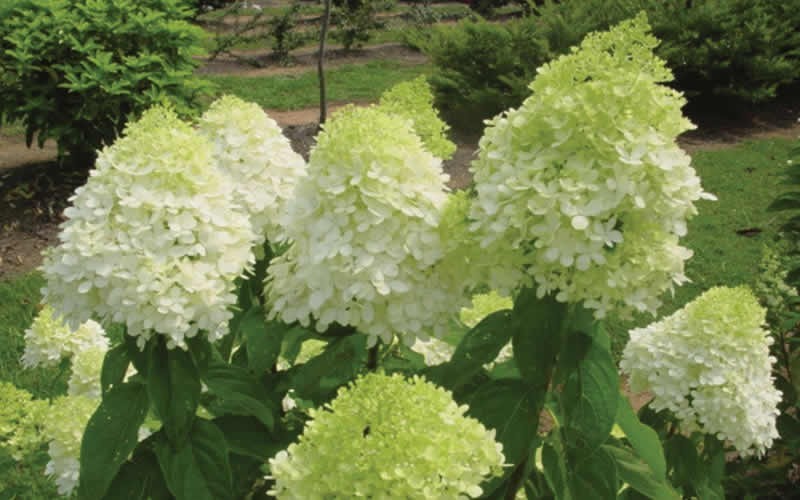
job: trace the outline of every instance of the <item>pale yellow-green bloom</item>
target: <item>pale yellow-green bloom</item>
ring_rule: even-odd
[[[504,460],[502,446],[495,441],[495,430],[489,431],[477,420],[463,416],[468,407],[457,405],[450,393],[418,377],[406,380],[400,375],[368,374],[341,390],[334,400],[321,409],[310,411],[311,417],[299,441],[269,460],[271,474],[276,482],[271,493],[282,499],[365,498],[396,498],[433,499],[477,497],[483,493],[479,483],[492,476],[501,474]]]

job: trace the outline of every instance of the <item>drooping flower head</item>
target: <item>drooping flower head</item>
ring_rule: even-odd
[[[480,141],[479,157],[472,165],[477,194],[471,215],[486,255],[496,257],[490,264],[495,286],[504,291],[534,282],[541,295],[554,292],[560,301],[582,302],[600,317],[613,308],[624,314],[632,310],[656,312],[660,294],[685,281],[684,262],[692,252],[679,245],[679,238],[686,234],[687,220],[697,212],[693,202],[706,197],[687,154],[676,145],[677,135],[693,126],[680,112],[685,101],[679,93],[661,84],[672,79],[671,73],[652,51],[658,41],[650,35],[645,17],[639,16],[603,33],[589,34],[578,48],[541,68],[531,87],[533,94],[520,106],[494,119]]]
[[[257,104],[246,102],[234,96],[224,96],[213,103],[199,121],[199,130],[212,143],[214,159],[221,172],[232,180],[232,193],[248,212],[257,235],[274,242],[281,239],[280,222],[298,179],[305,174],[305,163],[302,157],[293,151],[289,142],[279,127]]]
[[[412,121],[414,131],[422,140],[426,149],[439,158],[448,160],[456,150],[456,145],[447,138],[448,125],[439,116],[433,105],[433,95],[429,84],[424,76],[420,76],[415,79],[397,84],[383,93],[380,98],[379,108],[383,111],[401,116]]]
[[[501,445],[495,442],[495,430],[488,431],[478,420],[463,416],[468,407],[457,405],[450,393],[418,377],[407,380],[399,375],[369,374],[340,390],[336,398],[321,410],[310,410],[311,418],[298,441],[269,461],[271,473],[276,481],[272,494],[282,499],[340,498],[428,498],[432,499],[476,497],[482,493],[479,483],[492,476],[501,474],[504,458]]]
[[[97,346],[97,347],[88,348],[76,353],[72,356],[71,373],[68,383],[68,394],[71,396],[84,396],[95,399],[99,399],[101,395],[101,382],[100,384],[102,366],[107,351],[106,347]]]
[[[108,339],[103,328],[96,321],[89,320],[83,323],[74,331],[59,318],[50,306],[45,304],[38,313],[30,327],[25,332],[25,349],[21,360],[24,368],[32,368],[40,366],[52,366],[56,364],[62,359],[84,350],[99,349],[105,352],[108,347]]]
[[[440,161],[424,149],[406,120],[375,108],[350,107],[338,112],[319,135],[316,148],[311,153],[307,177],[300,182],[291,206],[287,233],[293,244],[287,252],[272,261],[268,273],[267,291],[273,314],[288,322],[299,321],[306,326],[313,320],[321,332],[334,322],[353,326],[372,337],[389,342],[395,333],[411,341],[416,337],[445,333],[451,315],[456,313],[465,300],[462,285],[452,283],[436,269],[445,260],[448,244],[442,241],[439,227],[442,211],[448,199]]]
[[[777,407],[782,395],[774,386],[771,371],[775,359],[769,355],[770,335],[762,328],[766,312],[746,287],[733,288],[712,288],[674,314],[646,327],[632,330],[620,366],[628,376],[632,391],[650,391],[655,395],[651,405],[655,411],[666,409],[674,413],[686,430],[700,430],[731,442],[742,455],[763,454],[778,436],[776,428]]]
[[[42,422],[43,428],[43,435],[48,444],[48,449],[50,460],[47,464],[45,472],[54,478],[58,488],[58,493],[62,495],[69,495],[78,483],[80,470],[80,451],[84,430],[91,416],[99,405],[99,400],[84,396],[64,396],[53,401],[48,411],[43,414]]]
[[[46,277],[45,300],[74,327],[93,315],[126,325],[128,334],[139,337],[141,346],[155,331],[168,337],[170,346],[183,346],[185,337],[192,337],[202,330],[213,340],[225,335],[231,314],[228,308],[235,302],[234,281],[253,260],[252,247],[255,240],[247,215],[231,202],[229,182],[214,168],[210,144],[168,109],[157,107],[146,112],[140,120],[129,125],[123,137],[99,153],[96,166],[86,184],[75,192],[59,236],[60,244],[48,252],[42,268]]]

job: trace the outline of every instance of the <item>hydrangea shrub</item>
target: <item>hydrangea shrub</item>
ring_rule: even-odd
[[[765,453],[775,435],[775,402],[761,309],[744,290],[715,289],[660,323],[633,332],[622,367],[634,388],[650,388],[657,398],[637,415],[620,392],[621,382],[602,319],[606,312],[655,311],[663,294],[686,280],[683,264],[690,254],[679,242],[705,191],[675,137],[691,125],[681,114],[682,96],[664,86],[671,74],[651,52],[655,43],[642,17],[589,37],[569,55],[540,69],[530,100],[490,122],[473,166],[475,190],[450,193],[431,138],[444,133],[430,109],[411,117],[387,104],[409,98],[407,91],[390,92],[383,105],[340,110],[324,127],[306,165],[290,149],[274,124],[259,108],[230,97],[216,102],[196,124],[184,123],[165,107],[150,110],[100,155],[89,182],[74,195],[59,241],[44,262],[46,309],[30,330],[26,364],[49,363],[71,356],[69,391],[42,420],[52,459],[48,469],[63,490],[87,499],[155,497],[233,499],[275,495],[281,498],[515,498],[523,491],[528,497],[609,498],[632,494],[655,498],[723,496],[721,465],[731,449],[745,456]],[[124,326],[122,342],[109,346],[59,325],[62,317],[73,329],[90,320]],[[673,472],[680,464],[692,464],[691,478]],[[10,394],[18,408],[29,404],[23,394]]]

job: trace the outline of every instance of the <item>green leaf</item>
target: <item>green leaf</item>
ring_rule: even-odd
[[[502,349],[510,341],[513,330],[511,328],[511,312],[507,310],[500,310],[488,315],[473,328],[467,332],[457,347],[450,361],[446,363],[430,368],[427,372],[428,378],[438,384],[451,389],[456,390],[471,379],[482,370],[484,365],[495,360]]]
[[[703,465],[698,455],[696,445],[688,438],[682,435],[676,434],[668,439],[664,444],[665,457],[672,470],[671,475],[672,483],[680,487],[691,487],[700,480]]]
[[[616,422],[625,434],[625,437],[635,451],[648,465],[656,478],[662,480],[666,478],[666,462],[662,445],[657,433],[651,428],[641,423],[634,412],[627,398],[621,397],[617,409]]]
[[[222,432],[211,422],[198,418],[194,422],[187,441],[180,448],[175,448],[166,440],[155,441],[155,450],[159,464],[171,493],[179,500],[223,500],[232,498],[232,477],[226,440]]]
[[[110,388],[103,396],[103,400],[88,422],[81,445],[80,478],[78,493],[80,498],[89,500],[102,498],[116,475],[121,465],[127,458],[138,443],[138,431],[144,420],[148,409],[147,389],[142,384],[123,383]]]
[[[285,389],[293,388],[298,397],[320,404],[324,402],[334,395],[337,389],[351,380],[364,368],[367,360],[366,336],[362,334],[356,334],[337,338],[329,343],[321,354],[300,365],[293,367],[287,372],[288,382]]]
[[[101,373],[101,382],[102,392],[104,393],[112,386],[122,383],[128,368],[130,362],[127,353],[128,349],[124,344],[120,344],[109,350],[104,357]]]
[[[800,209],[800,192],[789,192],[779,195],[768,207],[768,211],[779,211]]]
[[[568,500],[572,498],[567,477],[566,465],[562,459],[562,455],[557,450],[552,443],[545,443],[542,449],[542,465],[544,474],[546,481],[554,496],[558,500]]]
[[[214,422],[224,435],[231,453],[252,457],[263,461],[272,455],[275,445],[268,429],[257,418],[246,416],[224,416],[216,418]]]
[[[240,323],[240,327],[247,351],[249,368],[258,373],[270,371],[277,361],[280,353],[283,336],[289,328],[287,324],[277,321],[267,321],[262,306],[254,306],[245,314]]]
[[[192,425],[199,402],[201,388],[200,375],[190,353],[179,348],[167,349],[165,339],[161,339],[152,347],[147,376],[147,385],[148,395],[157,415],[161,419],[166,435],[173,444],[180,445],[187,435]]]
[[[469,406],[468,414],[477,419],[487,427],[496,430],[496,440],[503,444],[503,451],[507,463],[516,465],[528,456],[532,442],[537,436],[539,420],[539,413],[537,403],[539,396],[537,391],[521,380],[506,379],[487,382],[478,388],[467,402]]]
[[[276,406],[271,400],[268,393],[257,377],[244,368],[214,361],[209,367],[204,379],[210,391],[216,398],[208,409],[216,415],[229,415],[254,416],[270,430],[274,429]]]
[[[141,453],[135,453],[133,457],[123,464],[103,500],[129,499],[134,500],[168,500],[172,499],[154,453],[148,451]]]
[[[601,449],[605,450],[615,460],[619,477],[623,481],[640,493],[655,500],[672,500],[680,498],[680,495],[671,488],[665,481],[661,481],[654,476],[652,470],[640,459],[627,449],[609,445],[602,445]]]
[[[616,463],[613,457],[604,449],[598,448],[589,457],[581,456],[579,463],[575,465],[570,474],[570,489],[575,498],[580,499],[588,498],[615,499],[619,488]]]
[[[549,384],[553,365],[561,347],[561,342],[569,320],[567,304],[556,301],[554,297],[549,295],[539,300],[534,289],[524,288],[515,302],[513,313],[513,342],[514,356],[523,379],[542,391],[546,391]]]
[[[137,372],[143,376],[146,376],[148,365],[148,357],[146,352],[137,346],[137,337],[132,336],[125,333],[123,335],[123,344],[126,346],[129,360],[130,360]],[[152,342],[157,342],[159,338],[154,338],[149,341]]]
[[[561,395],[564,414],[565,430],[571,444],[579,443],[584,453],[592,451],[606,441],[613,426],[617,411],[619,396],[619,384],[617,370],[610,352],[593,341],[586,354],[579,364],[577,370],[568,378]]]

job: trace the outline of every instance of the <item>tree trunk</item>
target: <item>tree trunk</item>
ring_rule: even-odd
[[[318,60],[318,74],[320,94],[320,109],[319,128],[325,123],[327,116],[327,104],[326,87],[324,69],[324,64],[325,52],[327,33],[329,25],[331,12],[331,4],[332,0],[324,0],[324,15],[323,13]]]

